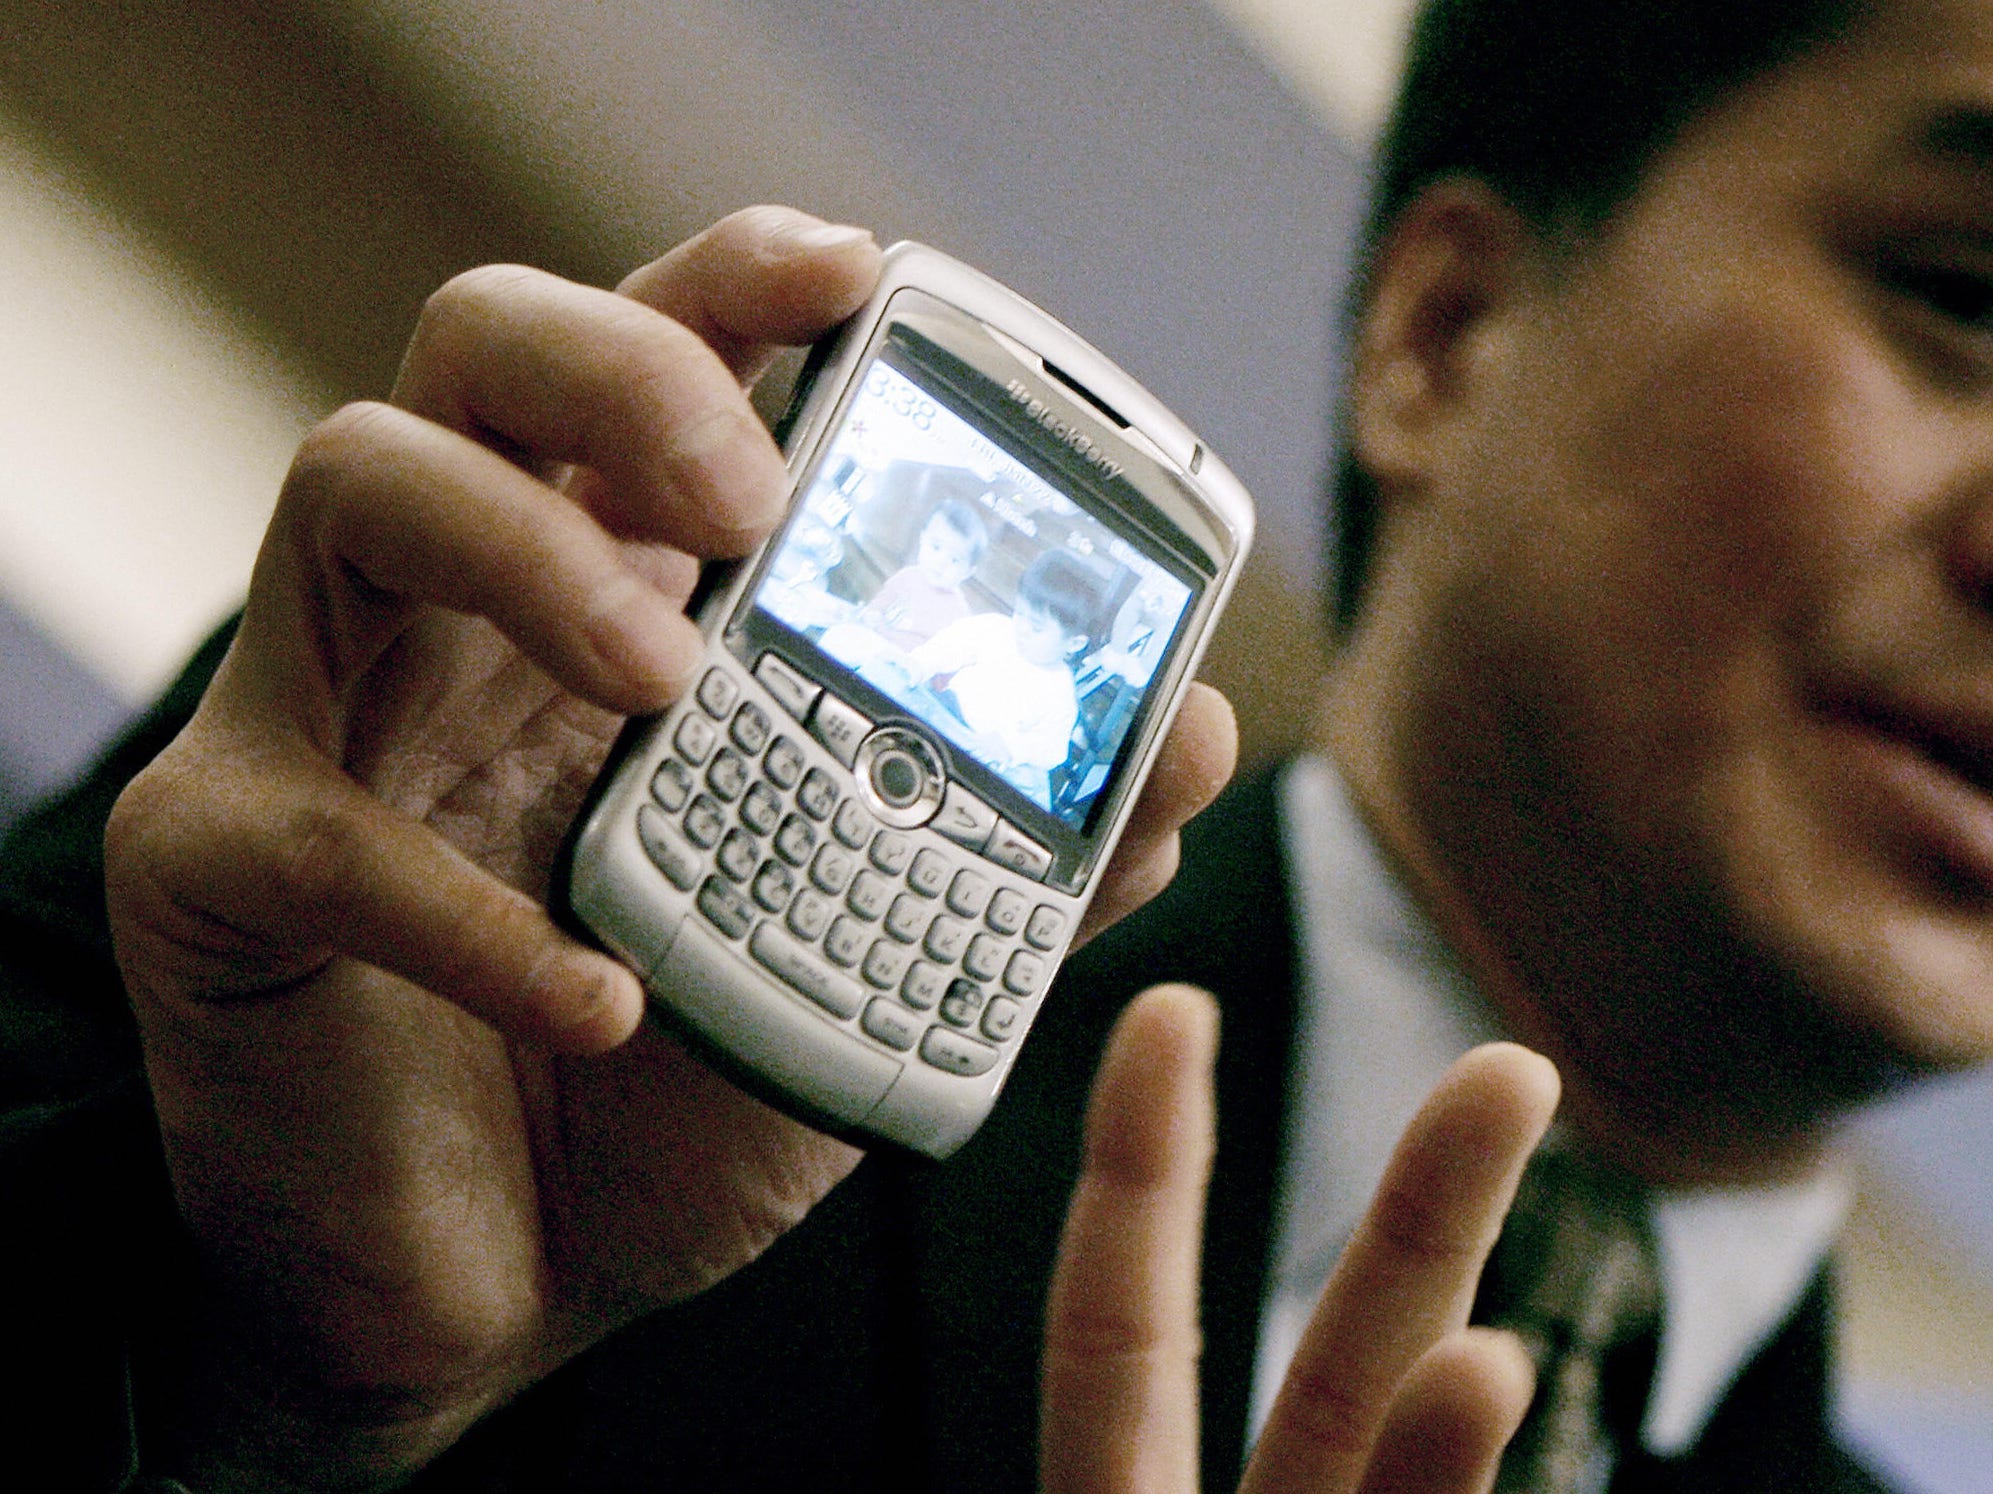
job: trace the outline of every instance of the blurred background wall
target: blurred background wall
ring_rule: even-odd
[[[583,6],[544,0],[0,0],[0,637],[0,824],[83,762],[237,600],[290,449],[313,420],[346,398],[384,393],[423,296],[458,268],[516,259],[603,284],[732,207],[773,199],[937,244],[987,267],[1071,321],[1173,405],[1252,487],[1262,512],[1262,548],[1207,671],[1239,701],[1250,757],[1272,757],[1300,740],[1321,645],[1312,627],[1337,359],[1337,310],[1370,140],[1392,88],[1405,0],[817,0],[602,0]],[[1850,1417],[1878,1457],[1935,1493],[1993,1488],[1993,1083],[1982,1077],[1863,1118],[1848,1139],[1861,1190],[1848,1261]]]

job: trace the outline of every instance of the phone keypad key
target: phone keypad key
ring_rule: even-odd
[[[868,855],[878,871],[888,876],[897,876],[904,872],[912,855],[913,848],[911,839],[906,835],[890,830],[882,830],[873,838]]]
[[[834,919],[823,940],[823,948],[827,957],[835,964],[847,968],[858,964],[870,945],[870,933],[864,926],[845,916],[841,915]]]
[[[774,728],[791,695],[815,690],[771,655],[754,673],[776,698],[774,704],[720,666],[708,671],[670,729],[674,749],[652,773],[651,801],[638,807],[636,833],[646,856],[722,935],[747,942],[753,959],[808,1000],[881,1046],[953,1075],[986,1075],[1021,1031],[1071,927],[1068,912],[999,867],[1039,879],[1038,849],[971,797],[951,786],[937,820],[919,832],[883,828],[831,765],[810,766],[819,733],[783,735]],[[850,709],[829,698],[807,693],[797,719],[833,721]],[[1027,849],[1016,854],[991,849],[1015,842]]]
[[[820,822],[829,818],[834,811],[838,797],[836,782],[820,769],[812,768],[805,775],[797,792],[797,804],[813,819]]]
[[[730,734],[735,744],[750,757],[759,756],[768,742],[772,727],[768,715],[752,702],[746,702],[736,711],[730,727]]]
[[[1016,935],[1024,924],[1030,905],[1025,897],[1013,889],[998,889],[991,898],[986,913],[986,922],[991,931],[1006,938]]]
[[[855,709],[833,696],[826,694],[819,698],[807,724],[810,733],[847,769],[854,763],[859,745],[871,731],[872,723]]]
[[[745,883],[754,872],[758,856],[758,848],[753,838],[734,828],[726,833],[715,854],[715,864],[723,874],[736,883]]]
[[[751,784],[741,802],[739,813],[742,824],[758,837],[766,837],[777,828],[783,809],[781,797],[765,782],[757,780]]]
[[[794,787],[803,772],[806,761],[800,747],[789,737],[777,737],[769,747],[762,764],[768,779],[777,788],[785,792]]]
[[[949,978],[945,970],[924,961],[915,961],[908,968],[901,986],[901,999],[910,1007],[918,1011],[932,1010],[946,992]]]
[[[1065,933],[1067,922],[1065,914],[1053,906],[1041,904],[1034,909],[1024,931],[1024,938],[1039,950],[1049,950],[1055,948]]]
[[[852,876],[853,868],[849,856],[837,846],[825,844],[816,853],[810,869],[811,881],[823,892],[834,897],[843,893]]]
[[[967,925],[949,915],[943,914],[936,916],[929,925],[922,945],[929,956],[939,962],[950,964],[959,962],[969,941],[970,930]]]
[[[909,960],[909,952],[906,946],[882,939],[875,941],[867,952],[861,973],[868,983],[882,990],[891,990],[900,984]]]
[[[839,804],[832,822],[832,833],[848,848],[855,851],[863,849],[878,829],[876,823],[863,807],[854,799],[847,798]]]
[[[765,861],[756,875],[750,890],[755,902],[770,914],[780,914],[788,907],[795,890],[795,876],[794,871],[779,860]]]
[[[981,874],[969,868],[964,868],[956,872],[948,887],[946,901],[952,911],[965,918],[974,919],[981,915],[991,895],[990,881]]]
[[[694,787],[693,775],[684,763],[674,758],[666,758],[657,768],[651,782],[651,796],[664,810],[676,813],[687,801]]]
[[[1018,950],[1012,954],[1005,968],[1003,982],[1006,989],[1019,996],[1029,996],[1036,992],[1044,978],[1045,964],[1039,956],[1028,951]]]
[[[876,1040],[897,1051],[905,1051],[912,1048],[926,1025],[923,1019],[913,1011],[886,998],[876,998],[867,1005],[861,1021],[862,1029]]]
[[[1051,853],[1005,821],[999,820],[981,849],[981,854],[1000,865],[1035,880],[1042,880],[1052,867]]]
[[[688,711],[681,719],[674,736],[674,746],[680,757],[693,767],[703,765],[717,744],[718,730],[709,719]]]
[[[970,850],[981,851],[997,823],[996,813],[958,784],[949,783],[941,806],[930,822],[930,828]]]
[[[725,813],[716,801],[702,793],[695,797],[686,811],[682,823],[687,838],[700,849],[710,849],[718,842],[725,829],[726,821]]]
[[[979,986],[969,980],[957,979],[951,982],[940,1004],[940,1013],[944,1021],[961,1028],[974,1026],[987,998],[987,993]]]
[[[922,1038],[919,1051],[922,1059],[932,1066],[962,1077],[975,1077],[987,1072],[995,1065],[998,1057],[997,1049],[966,1037],[945,1027],[936,1026],[929,1028]]]
[[[773,842],[776,852],[792,865],[801,866],[810,860],[815,844],[815,831],[805,819],[793,813],[786,816],[777,830]]]
[[[978,933],[970,941],[961,958],[962,967],[971,978],[985,982],[994,981],[1003,972],[1006,962],[1006,948],[1000,941],[986,934]]]
[[[835,911],[833,904],[821,894],[809,888],[804,888],[797,894],[788,911],[787,925],[800,938],[813,944],[821,938]]]
[[[889,907],[895,895],[895,885],[872,870],[860,870],[852,880],[847,898],[847,905],[854,914],[869,921],[878,921]]]
[[[923,849],[915,856],[906,876],[908,886],[923,897],[936,898],[949,884],[953,867],[948,860],[933,850]]]
[[[738,684],[732,675],[723,667],[715,667],[708,670],[701,679],[695,693],[700,706],[715,720],[723,720],[738,695]]]
[[[991,1000],[984,1011],[980,1027],[982,1034],[993,1041],[1000,1042],[1007,1040],[1015,1031],[1023,1010],[1015,1000],[1007,997],[996,997]]]
[[[789,938],[773,925],[764,923],[756,929],[748,947],[756,960],[801,993],[838,1017],[847,1019],[858,1014],[865,1000],[865,992],[854,983],[814,959],[808,950]]]
[[[713,759],[706,775],[707,785],[723,802],[732,803],[741,796],[748,783],[748,767],[745,759],[731,747],[721,749]]]
[[[924,901],[910,894],[902,893],[896,896],[885,916],[885,928],[890,935],[904,943],[912,944],[921,937],[929,918],[929,907]]]
[[[745,936],[754,922],[754,909],[745,896],[735,887],[718,877],[708,877],[701,886],[696,899],[696,906],[714,926],[732,940]]]
[[[798,721],[804,720],[820,692],[818,687],[775,654],[763,654],[755,668],[755,676],[786,713]]]
[[[639,842],[653,864],[682,892],[690,892],[703,873],[703,859],[676,831],[669,820],[654,804],[640,806],[637,822]]]

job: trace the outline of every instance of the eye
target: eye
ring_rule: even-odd
[[[1878,265],[1878,277],[1888,291],[1962,329],[1993,336],[1993,273],[1982,267],[1962,264],[1939,256],[1916,253],[1885,252]]]
[[[1913,365],[1937,385],[1979,397],[1993,395],[1993,258],[1983,237],[1936,232],[1901,235],[1866,243],[1857,252],[1858,273],[1876,292],[1883,327]]]

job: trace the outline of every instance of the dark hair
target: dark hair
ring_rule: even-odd
[[[1015,593],[1017,602],[1030,604],[1050,614],[1068,634],[1084,634],[1091,644],[1104,600],[1104,585],[1099,575],[1078,558],[1064,550],[1052,550],[1038,556],[1023,570]]]
[[[1397,105],[1381,145],[1348,319],[1352,329],[1369,301],[1369,268],[1390,227],[1428,183],[1453,174],[1477,178],[1498,193],[1546,243],[1579,246],[1597,233],[1637,189],[1647,169],[1688,123],[1736,88],[1842,34],[1869,9],[1872,0],[1427,0],[1415,22]],[[1330,617],[1338,634],[1350,630],[1364,590],[1377,521],[1375,488],[1343,440],[1331,514]]]

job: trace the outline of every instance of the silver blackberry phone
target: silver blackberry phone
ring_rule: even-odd
[[[644,979],[656,1011],[730,1073],[793,1114],[838,1133],[945,1158],[975,1131],[999,1093],[1124,824],[1248,549],[1254,519],[1245,490],[1178,420],[1110,361],[1042,311],[981,274],[923,245],[889,249],[876,296],[812,354],[779,430],[796,493],[784,523],[752,557],[716,575],[697,611],[709,652],[696,688],[664,714],[632,723],[576,827],[562,879],[567,911]]]

